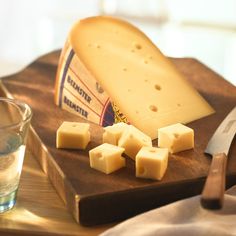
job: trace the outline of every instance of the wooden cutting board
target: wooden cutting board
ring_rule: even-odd
[[[104,174],[90,168],[89,164],[88,151],[101,143],[103,129],[97,125],[91,124],[91,135],[92,141],[85,151],[56,149],[55,145],[57,129],[64,120],[71,121],[82,121],[82,119],[59,108],[54,104],[54,81],[60,52],[53,52],[40,58],[19,73],[2,79],[1,88],[1,96],[12,96],[29,104],[33,110],[32,129],[29,135],[28,145],[59,194],[77,221],[84,225],[92,225],[122,220],[140,213],[166,204],[174,201],[195,195],[201,192],[211,159],[203,153],[209,139],[224,118],[236,104],[236,88],[205,66],[196,60],[188,58],[180,59],[171,59],[191,83],[214,108],[217,112],[212,115],[188,124],[195,132],[195,149],[178,153],[170,156],[168,169],[162,181],[155,181],[135,178],[135,165],[131,159],[127,159],[127,167],[109,175]],[[227,171],[227,187],[236,183],[236,146],[234,141],[229,156]]]

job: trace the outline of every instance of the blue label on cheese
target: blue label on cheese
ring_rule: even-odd
[[[63,99],[64,104],[65,104],[69,107],[76,111],[78,114],[87,119],[88,117],[88,112],[86,111],[77,104],[76,104],[69,99],[65,96],[64,97],[64,101]]]
[[[67,77],[67,81],[72,87],[85,101],[89,103],[91,102],[91,98],[81,87],[81,86],[76,83],[75,82],[71,77],[69,74]]]
[[[114,114],[113,105],[110,100],[108,95],[86,69],[67,42],[62,52],[58,69],[57,73],[56,86],[57,91],[55,97],[56,102],[61,108],[80,116],[83,118],[100,125],[105,126],[114,124],[117,120],[117,115]]]

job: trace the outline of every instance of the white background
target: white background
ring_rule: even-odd
[[[236,0],[66,0],[0,0],[0,77],[17,71],[21,69],[37,57],[52,50],[63,47],[67,35],[73,23],[78,19],[93,15],[106,14],[118,16],[126,19],[132,22],[142,29],[166,55],[177,57],[195,57],[223,76],[232,83],[236,84]]]

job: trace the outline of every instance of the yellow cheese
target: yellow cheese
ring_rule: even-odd
[[[81,149],[85,149],[87,146],[90,140],[89,124],[85,123],[71,122],[66,122],[66,121],[62,123],[62,125],[58,128],[57,132],[56,143],[57,148],[62,148]]]
[[[87,119],[104,126],[108,125],[115,121],[114,115],[112,109],[112,101],[119,110],[115,115],[120,114],[124,115],[129,122],[148,135],[153,139],[157,137],[157,129],[161,127],[176,123],[187,123],[211,114],[214,112],[212,108],[186,80],[184,77],[176,68],[144,34],[134,26],[122,20],[104,16],[85,18],[75,24],[70,33],[66,44],[61,56],[57,74],[55,100],[58,105]]]
[[[171,153],[174,153],[186,150],[191,149],[194,147],[194,133],[193,129],[179,123],[177,124],[176,124],[161,128],[158,131],[158,145],[159,147],[168,148]]]
[[[109,174],[125,166],[125,160],[126,159],[121,156],[124,151],[124,149],[110,144],[105,143],[89,151],[90,164],[91,168],[98,170],[107,174]]]
[[[152,179],[161,180],[165,173],[167,168],[168,162],[168,149],[164,148],[148,147],[143,147],[138,153],[136,157],[136,177],[144,178],[148,178]]]
[[[136,155],[142,147],[147,146],[151,147],[152,145],[152,141],[150,137],[143,133],[132,125],[129,125],[127,129],[122,133],[121,137],[118,142],[118,145],[119,147],[123,147],[125,150],[125,154],[127,155],[134,160],[135,160]]]
[[[118,123],[117,123],[111,126],[108,126],[104,128],[105,132],[103,134],[103,143],[109,143],[114,145],[118,145],[118,142],[122,134],[128,127],[128,125],[126,123],[122,122]]]

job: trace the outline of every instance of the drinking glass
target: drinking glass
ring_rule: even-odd
[[[0,98],[0,214],[10,209],[15,205],[17,192],[19,184],[22,167],[24,158],[26,141],[27,134],[29,127],[32,115],[32,111],[30,107],[26,104],[18,100],[5,98]]]

